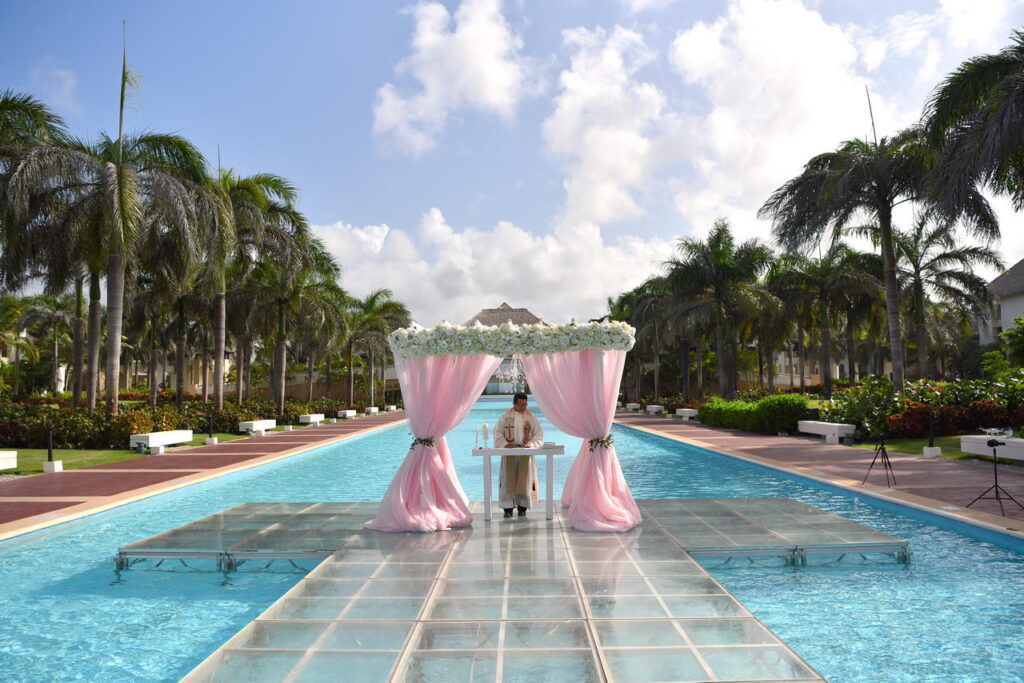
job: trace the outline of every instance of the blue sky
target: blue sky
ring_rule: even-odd
[[[770,191],[794,175],[809,156],[869,132],[863,85],[871,88],[880,135],[914,122],[931,87],[965,58],[1005,46],[1010,30],[1024,23],[1024,8],[1018,0],[856,2],[852,0],[721,0],[703,3],[680,0],[472,0],[412,3],[410,2],[8,2],[0,6],[0,35],[6,50],[0,65],[0,87],[32,92],[55,107],[79,136],[116,129],[121,23],[126,20],[129,64],[143,79],[128,116],[128,128],[179,132],[197,143],[209,158],[244,174],[267,171],[287,176],[301,189],[301,207],[343,265],[343,285],[359,296],[374,287],[391,287],[421,322],[461,321],[504,300],[555,321],[602,314],[605,299],[639,283],[669,257],[676,237],[704,233],[718,215],[728,216],[739,236],[768,239],[768,227],[753,216]],[[999,200],[1007,262],[1024,257],[1018,218]]]

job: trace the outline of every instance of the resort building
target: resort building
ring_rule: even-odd
[[[998,341],[1000,332],[1011,327],[1015,318],[1024,316],[1024,260],[1021,260],[991,281],[989,285],[996,299],[996,305],[995,312],[992,318],[979,321],[979,340],[982,345],[991,344]]]

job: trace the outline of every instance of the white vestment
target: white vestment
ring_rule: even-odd
[[[538,503],[537,478],[536,465],[532,456],[503,456],[499,470],[499,505],[504,509],[520,506],[528,508]],[[533,448],[537,448],[543,445],[543,429],[533,413],[527,409],[521,413],[509,408],[494,425],[494,447],[508,447],[505,426],[512,425],[513,436],[512,444]]]

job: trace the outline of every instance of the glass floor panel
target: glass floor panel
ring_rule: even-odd
[[[738,601],[692,557],[684,538],[724,539],[730,552],[752,547],[763,553],[793,550],[796,538],[831,539],[827,547],[859,554],[903,542],[786,498],[638,501],[646,518],[642,527],[622,534],[582,533],[542,516],[476,522],[476,527],[429,534],[381,534],[354,527],[375,512],[368,504],[273,504],[273,508],[249,504],[212,516],[177,534],[167,532],[157,544],[125,546],[155,550],[177,539],[211,537],[281,538],[301,549],[304,537],[322,540],[327,534],[310,522],[351,525],[353,529],[295,586],[182,680],[190,682],[228,680],[335,681],[342,671],[358,680],[510,683],[514,681],[820,681],[824,680]]]

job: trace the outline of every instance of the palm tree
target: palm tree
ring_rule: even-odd
[[[988,247],[964,245],[957,237],[954,223],[937,218],[933,213],[923,212],[917,217],[911,230],[907,231],[896,230],[893,235],[899,274],[913,319],[916,335],[918,370],[920,378],[930,377],[927,360],[928,338],[926,315],[929,293],[948,306],[979,314],[993,303],[993,296],[985,279],[973,272],[972,267],[985,266],[1001,271],[1005,266],[997,253]]]
[[[60,342],[71,325],[72,319],[69,302],[52,296],[43,295],[30,298],[22,316],[22,325],[31,328],[36,328],[38,339],[48,338],[51,346],[52,361],[51,384],[51,393],[56,396],[58,391],[60,356]]]
[[[197,208],[203,200],[201,189],[208,181],[205,160],[197,148],[181,136],[149,133],[128,135],[124,131],[124,107],[127,91],[136,83],[123,56],[118,129],[116,140],[102,133],[94,146],[74,140],[60,147],[40,147],[29,150],[14,168],[10,185],[15,207],[27,213],[32,192],[46,185],[70,196],[68,206],[80,218],[76,223],[81,229],[95,231],[91,242],[101,246],[106,257],[105,270],[107,285],[107,344],[106,377],[107,413],[117,413],[124,297],[125,271],[135,257],[138,237],[148,219],[164,224],[184,234],[194,234],[197,226]]]
[[[733,398],[736,390],[736,359],[737,331],[741,318],[757,310],[762,293],[757,286],[758,276],[770,265],[771,251],[757,240],[749,240],[737,246],[726,218],[716,220],[706,240],[694,238],[681,238],[677,244],[678,256],[667,263],[669,276],[686,288],[676,294],[689,297],[694,315],[704,316],[712,322],[718,360],[719,390],[725,398]]]
[[[926,105],[924,115],[929,141],[938,152],[938,161],[933,174],[938,196],[952,204],[967,201],[974,188],[983,186],[1010,196],[1017,211],[1024,207],[1024,115],[1020,106],[1024,93],[1024,31],[1014,30],[1011,35],[1011,43],[996,54],[981,55],[967,60],[936,87]]]
[[[902,348],[899,321],[899,293],[893,237],[893,209],[904,202],[917,201],[924,205],[941,207],[948,220],[959,218],[975,233],[991,238],[998,236],[998,223],[987,201],[976,189],[967,190],[955,205],[937,204],[926,191],[930,160],[920,129],[909,129],[876,142],[856,139],[846,141],[835,151],[815,156],[805,166],[803,172],[777,189],[760,209],[758,216],[772,220],[774,237],[784,247],[791,250],[819,242],[828,235],[830,241],[836,241],[853,220],[864,214],[868,214],[878,230],[880,248],[884,264],[884,281],[889,339],[893,354],[893,386],[902,391],[904,379],[903,359],[895,350]]]
[[[816,258],[803,256],[795,258],[791,267],[782,277],[788,280],[790,292],[800,298],[817,319],[821,338],[821,364],[825,398],[831,400],[832,388],[832,321],[844,295],[870,292],[877,288],[879,283],[864,267],[864,261],[861,254],[841,242],[834,244],[823,254]]]
[[[393,299],[393,292],[389,289],[377,289],[372,291],[362,299],[351,299],[347,322],[348,337],[346,344],[348,371],[348,402],[350,406],[354,404],[354,348],[379,334],[385,336],[395,329],[407,326],[410,321],[410,314],[405,305]]]

